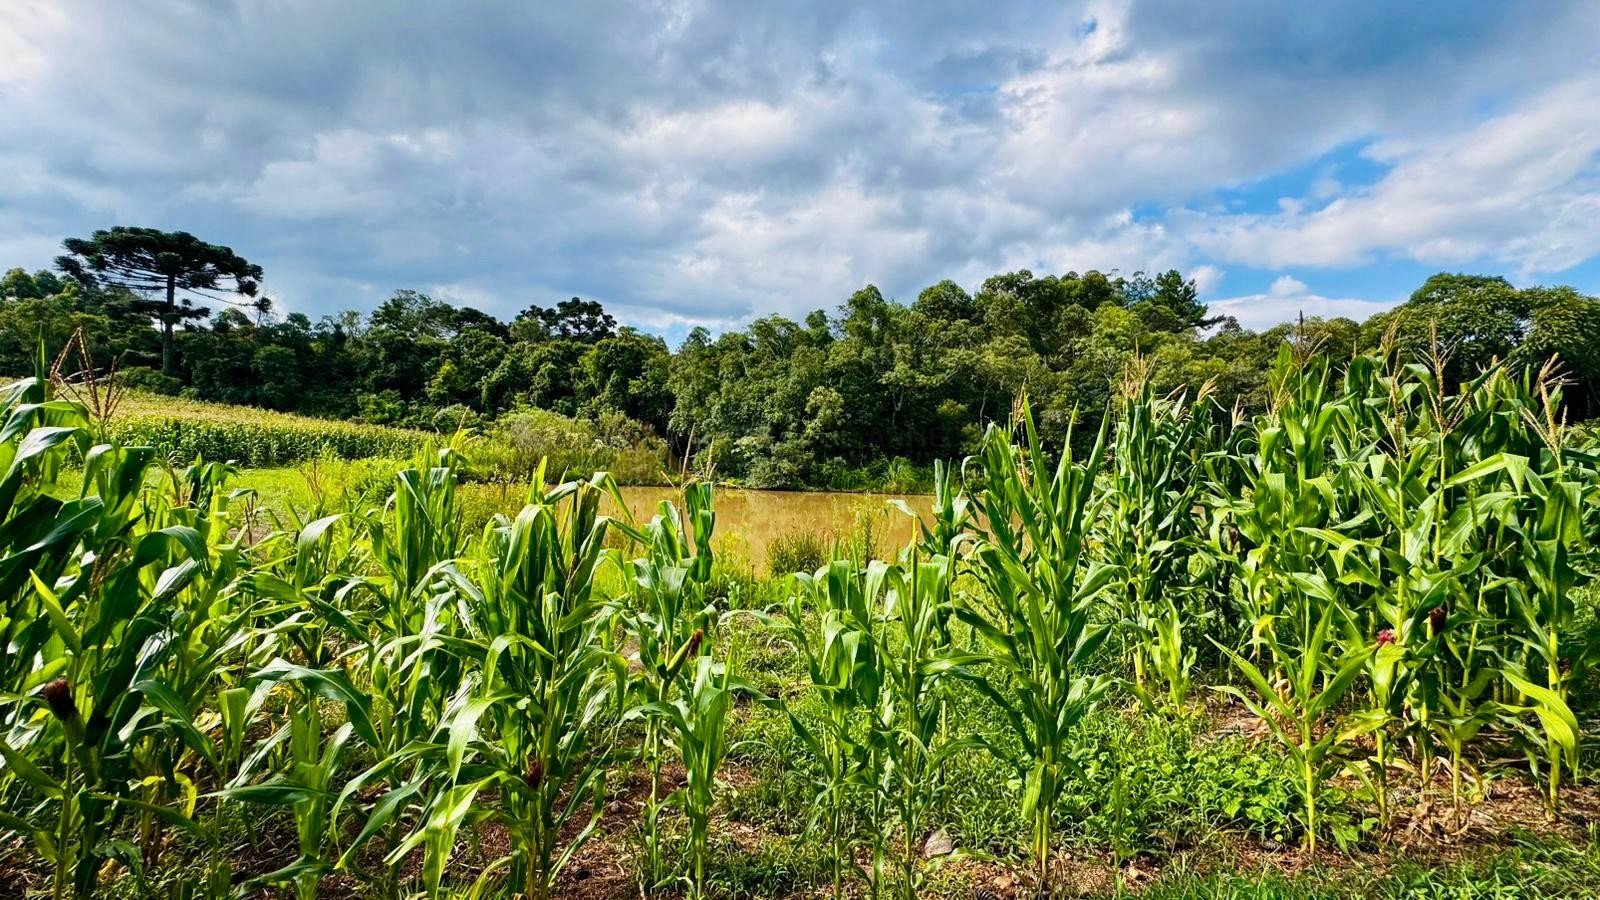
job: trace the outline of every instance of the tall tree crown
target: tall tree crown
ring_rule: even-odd
[[[152,228],[119,226],[95,231],[90,238],[68,238],[62,243],[68,253],[57,258],[56,265],[61,271],[90,286],[120,286],[135,290],[165,290],[170,286],[211,299],[225,299],[207,292],[222,292],[256,297],[263,269],[237,255],[231,248],[203,241],[186,231],[167,232]]]

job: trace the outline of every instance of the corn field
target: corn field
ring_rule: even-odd
[[[561,896],[589,844],[623,830],[633,896],[735,894],[717,878],[718,824],[742,716],[772,715],[791,736],[783,766],[807,785],[803,827],[822,859],[805,890],[840,896],[924,896],[943,862],[928,837],[947,820],[956,763],[983,754],[1007,771],[1020,834],[1005,852],[1029,893],[1052,895],[1074,808],[1069,784],[1089,776],[1074,736],[1097,708],[1124,703],[1176,718],[1216,705],[1246,708],[1294,781],[1297,837],[1311,856],[1330,835],[1325,792],[1337,781],[1381,824],[1365,839],[1382,843],[1410,804],[1439,803],[1462,817],[1481,799],[1487,772],[1516,767],[1554,817],[1585,770],[1575,698],[1600,650],[1580,598],[1595,569],[1600,513],[1600,455],[1563,423],[1557,372],[1492,369],[1463,385],[1444,384],[1442,363],[1382,353],[1337,364],[1304,346],[1285,345],[1272,374],[1270,408],[1250,416],[1217,408],[1206,389],[1161,396],[1140,362],[1130,368],[1103,426],[1079,456],[1043,444],[1025,405],[962,465],[937,468],[932,509],[915,540],[886,559],[835,558],[781,581],[776,603],[746,609],[718,587],[713,486],[696,482],[644,523],[599,514],[617,485],[605,474],[553,484],[536,471],[522,510],[468,534],[459,523],[460,447],[431,451],[395,474],[386,503],[269,525],[253,518],[217,460],[276,461],[280,435],[234,422],[189,432],[138,415],[106,426],[35,378],[0,391],[0,575],[7,651],[0,659],[0,849],[27,893],[88,897],[119,880],[182,896]],[[422,444],[317,422],[345,454],[414,454]],[[781,691],[760,687],[749,634],[798,673]],[[250,855],[270,826],[291,837],[292,857],[264,869]],[[178,857],[197,875],[159,889],[153,879]],[[622,794],[638,797],[629,820],[606,818]],[[62,472],[81,466],[82,488],[62,490]],[[196,462],[167,469],[173,451]]]
[[[372,458],[405,459],[437,440],[436,436],[400,428],[313,418],[263,410],[151,395],[129,394],[120,402],[105,426],[106,437],[128,446],[149,446],[162,455],[187,460],[199,457],[253,467],[269,467],[301,462],[327,456],[348,460]]]

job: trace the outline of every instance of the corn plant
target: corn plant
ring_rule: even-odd
[[[706,897],[707,838],[710,830],[710,816],[715,800],[717,773],[729,749],[727,730],[735,694],[760,695],[754,688],[734,677],[732,664],[715,662],[709,654],[696,657],[685,689],[670,699],[648,703],[638,709],[641,714],[662,720],[666,725],[665,736],[684,766],[686,784],[672,795],[684,812],[689,825],[689,854],[691,870],[688,879],[689,897]]]
[[[151,446],[162,456],[232,460],[248,466],[274,466],[314,459],[326,453],[342,459],[405,458],[429,445],[431,435],[406,429],[300,416],[251,408],[129,392],[103,427],[107,437],[122,444]]]
[[[1445,639],[1449,608],[1464,606],[1471,585],[1480,583],[1486,525],[1514,497],[1510,492],[1480,489],[1502,473],[1519,471],[1522,463],[1502,453],[1469,465],[1449,451],[1449,435],[1456,422],[1436,384],[1422,384],[1431,400],[1419,424],[1395,387],[1402,374],[1395,372],[1375,394],[1395,407],[1365,465],[1349,464],[1348,482],[1361,502],[1362,512],[1353,520],[1310,533],[1329,542],[1340,583],[1361,589],[1366,595],[1346,617],[1346,643],[1354,647],[1378,639],[1378,650],[1367,659],[1371,701],[1365,715],[1374,732],[1375,752],[1369,768],[1382,822],[1389,817],[1387,779],[1393,729],[1408,729],[1417,744],[1422,791],[1431,786],[1435,735],[1443,732],[1458,749],[1461,735],[1472,732],[1479,719],[1470,702],[1485,682],[1475,671],[1472,648],[1456,658],[1462,669],[1459,679],[1451,669]],[[1459,807],[1460,754],[1453,751],[1453,795]],[[1370,367],[1371,359],[1353,362],[1349,381]],[[1435,714],[1447,708],[1448,721],[1435,723]],[[1453,503],[1465,491],[1465,502]]]
[[[323,854],[332,826],[333,789],[340,773],[339,767],[355,727],[349,720],[336,728],[332,734],[326,736],[316,692],[301,690],[289,711],[289,721],[253,755],[253,759],[268,763],[270,754],[261,752],[285,742],[288,747],[282,775],[256,783],[242,783],[217,793],[216,797],[249,805],[288,806],[294,813],[299,854],[295,860],[278,870],[250,879],[240,887],[246,891],[254,891],[279,882],[292,883],[297,900],[314,900],[322,877],[333,870],[333,862]],[[241,780],[250,777],[253,773],[248,768],[240,773]]]
[[[1101,591],[1119,575],[1117,569],[1089,560],[1086,541],[1096,512],[1091,501],[1106,439],[1103,428],[1084,466],[1075,464],[1066,450],[1053,467],[1047,460],[1031,414],[1025,409],[1021,417],[1027,448],[1019,450],[1006,430],[991,425],[980,455],[986,485],[977,501],[985,526],[975,553],[975,570],[988,595],[956,610],[988,647],[987,663],[1013,681],[1015,692],[1002,691],[986,677],[972,677],[972,683],[995,703],[1021,742],[1021,757],[1016,761],[1023,774],[1023,815],[1032,821],[1031,850],[1041,892],[1048,889],[1054,820],[1067,770],[1076,765],[1068,753],[1071,731],[1110,685],[1110,676],[1089,674],[1084,667],[1105,640],[1108,626],[1094,624],[1091,608]]]
[[[1561,635],[1572,628],[1575,612],[1571,594],[1581,577],[1570,561],[1573,548],[1583,546],[1584,536],[1581,528],[1584,485],[1578,479],[1566,477],[1563,465],[1558,464],[1545,478],[1530,472],[1527,480],[1531,503],[1525,517],[1516,524],[1516,545],[1525,579],[1507,585],[1513,615],[1523,630],[1522,658],[1509,660],[1502,672],[1520,699],[1505,708],[1516,713],[1534,712],[1541,730],[1548,813],[1554,816],[1559,806],[1563,770],[1576,773],[1580,729],[1569,703],[1572,662],[1562,651]],[[1591,642],[1582,652],[1589,658],[1597,652]],[[1530,765],[1538,766],[1538,758],[1530,752]],[[1559,446],[1551,448],[1559,459]]]
[[[694,659],[710,650],[701,643],[716,621],[716,610],[705,602],[713,561],[711,542],[715,519],[710,482],[687,485],[683,493],[690,527],[686,529],[677,507],[663,500],[656,515],[640,537],[648,555],[633,562],[637,607],[623,613],[628,634],[636,641],[642,676],[635,683],[642,705],[658,707],[672,703],[695,675]],[[644,719],[645,735],[641,748],[650,777],[650,794],[643,813],[645,864],[643,874],[647,892],[657,889],[665,877],[658,823],[665,799],[662,791],[663,737],[661,731],[665,718],[654,714]]]
[[[143,532],[140,496],[153,454],[147,448],[87,447],[86,415],[80,405],[47,399],[41,381],[13,384],[0,399],[6,423],[0,430],[0,512],[6,551],[0,565],[0,583],[12,598],[4,622],[9,646],[2,669],[8,702],[0,707],[6,730],[0,744],[8,781],[21,780],[37,799],[24,817],[5,813],[4,824],[31,837],[41,857],[52,865],[55,894],[88,893],[102,860],[115,857],[142,871],[142,859],[160,849],[155,837],[158,821],[199,832],[193,822],[194,782],[178,765],[186,753],[215,768],[214,748],[196,726],[193,700],[171,689],[172,672],[183,673],[199,625],[173,606],[174,600],[212,566],[205,539],[191,527],[177,525]],[[76,499],[61,500],[39,490],[40,479],[53,478],[70,447],[85,460],[84,486]],[[118,837],[119,824],[134,818],[142,848]],[[202,684],[209,666],[197,663]]]
[[[1291,610],[1290,603],[1296,596],[1295,573],[1323,571],[1326,546],[1313,534],[1346,516],[1351,502],[1349,492],[1339,486],[1340,460],[1358,457],[1363,449],[1351,444],[1344,403],[1333,383],[1328,359],[1301,345],[1285,345],[1281,349],[1270,376],[1272,405],[1267,414],[1239,430],[1248,436],[1235,445],[1241,451],[1223,463],[1210,466],[1216,477],[1209,500],[1217,521],[1230,523],[1226,549],[1217,539],[1212,545],[1224,550],[1224,562],[1237,571],[1242,604],[1239,613],[1252,659],[1259,661],[1269,638],[1267,632],[1288,620],[1304,634],[1314,625],[1314,611],[1307,603]]]
[[[1217,688],[1240,698],[1269,728],[1298,771],[1305,814],[1305,845],[1314,854],[1319,826],[1317,801],[1326,779],[1343,764],[1341,756],[1349,740],[1371,726],[1359,721],[1355,729],[1346,729],[1338,719],[1339,703],[1362,673],[1372,648],[1355,648],[1338,657],[1329,641],[1339,604],[1330,601],[1308,631],[1295,634],[1295,644],[1285,642],[1283,629],[1268,630],[1268,645],[1284,679],[1275,686],[1262,670],[1234,650],[1218,645],[1247,679],[1252,693],[1229,685]]]
[[[356,671],[370,688],[375,765],[349,784],[335,803],[332,814],[336,823],[356,788],[372,783],[386,783],[390,790],[372,806],[358,846],[381,833],[389,849],[381,872],[369,872],[356,865],[355,847],[347,848],[339,862],[385,893],[395,892],[405,857],[399,850],[409,839],[404,822],[413,802],[426,796],[439,771],[418,748],[430,745],[459,696],[468,663],[456,649],[462,614],[451,573],[466,548],[457,505],[457,451],[447,447],[431,466],[425,461],[396,473],[393,492],[381,511],[359,517],[366,553],[377,573],[352,577],[336,587],[334,607],[341,615],[327,618],[343,644],[343,664]]]
[[[871,732],[863,721],[868,711],[875,710],[883,683],[882,663],[873,622],[884,592],[888,566],[880,561],[858,569],[849,560],[836,559],[812,574],[796,573],[779,616],[761,614],[760,619],[791,645],[804,661],[810,689],[820,696],[825,712],[820,720],[809,724],[786,707],[791,727],[819,765],[816,800],[808,831],[820,825],[826,828],[827,855],[834,895],[843,897],[845,872],[855,867],[849,850],[846,813],[851,796],[873,781]]]
[[[608,602],[595,589],[596,568],[613,552],[602,549],[611,520],[596,513],[603,494],[616,497],[615,485],[605,476],[534,491],[531,501],[513,520],[499,516],[487,526],[477,556],[466,569],[449,573],[464,633],[451,646],[468,672],[432,740],[398,752],[424,759],[438,782],[425,802],[418,823],[389,856],[396,862],[417,846],[425,847],[424,884],[436,894],[458,830],[476,820],[492,816],[513,836],[508,855],[489,865],[480,881],[504,868],[514,889],[541,900],[552,895],[558,876],[594,831],[605,797],[605,770],[616,735],[606,716],[614,713],[625,677],[623,659],[602,640]],[[491,805],[478,802],[493,792]]]
[[[873,721],[885,763],[875,785],[893,816],[880,824],[879,837],[886,838],[897,831],[900,844],[896,861],[903,898],[915,898],[922,884],[921,845],[930,815],[939,806],[942,769],[950,756],[972,746],[972,741],[945,739],[943,718],[947,683],[951,678],[973,674],[963,668],[981,658],[952,652],[946,625],[953,608],[950,560],[943,556],[922,559],[913,548],[901,564],[888,569],[877,643],[882,649],[883,688]],[[881,880],[881,864],[874,880]]]
[[[1189,576],[1192,558],[1205,552],[1205,525],[1196,515],[1202,484],[1198,464],[1206,449],[1209,384],[1202,387],[1191,404],[1181,393],[1162,397],[1155,392],[1147,362],[1137,357],[1127,368],[1117,408],[1105,510],[1099,521],[1104,533],[1097,544],[1105,560],[1126,574],[1118,592],[1122,599],[1119,618],[1130,634],[1129,647],[1136,689],[1143,694],[1151,677],[1164,685],[1168,704],[1178,708],[1186,701],[1196,650],[1185,642],[1185,631],[1193,628],[1199,591]]]

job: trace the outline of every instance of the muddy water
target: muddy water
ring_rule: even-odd
[[[715,498],[716,524],[712,546],[724,561],[746,564],[761,574],[768,570],[768,547],[780,537],[811,532],[829,541],[851,539],[869,530],[878,556],[887,557],[916,534],[916,523],[903,512],[886,504],[893,499],[904,500],[919,516],[927,517],[932,499],[921,495],[906,495],[754,490],[718,488]],[[660,500],[671,500],[682,509],[682,496],[676,489],[665,487],[624,487],[621,492],[633,515],[641,524],[653,517]]]

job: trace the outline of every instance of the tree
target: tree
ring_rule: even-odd
[[[1409,299],[1392,313],[1400,343],[1410,351],[1425,356],[1433,352],[1435,340],[1447,360],[1447,375],[1452,383],[1469,379],[1497,359],[1506,361],[1523,342],[1531,322],[1530,298],[1502,277],[1441,273],[1431,276]]]
[[[923,290],[919,295],[913,306],[915,310],[933,321],[944,323],[960,321],[969,321],[977,316],[977,307],[972,298],[955,281],[945,280]]]
[[[1569,411],[1575,419],[1585,419],[1600,415],[1600,334],[1595,327],[1600,321],[1600,298],[1582,294],[1570,286],[1527,288],[1522,293],[1528,298],[1531,311],[1531,328],[1520,352],[1527,364],[1540,365],[1553,356],[1557,357],[1570,383],[1566,395]]]
[[[1193,279],[1185,280],[1176,269],[1165,272],[1154,280],[1154,292],[1151,300],[1170,311],[1186,327],[1207,328],[1218,323],[1221,317],[1207,317],[1208,307],[1198,299],[1198,289]]]
[[[606,411],[615,411],[665,432],[673,401],[667,390],[670,354],[665,342],[659,337],[642,334],[633,328],[625,327],[616,334],[593,344],[581,358],[579,371],[574,374],[584,414],[598,420]]]
[[[23,268],[13,268],[0,277],[0,300],[17,300],[42,299],[60,293],[64,286],[52,272],[41,270],[30,276]]]
[[[119,287],[138,292],[157,292],[161,299],[141,301],[140,308],[161,324],[163,375],[176,376],[174,329],[179,322],[208,316],[206,308],[193,306],[191,296],[231,303],[225,293],[255,298],[263,270],[234,253],[231,248],[207,243],[186,232],[165,232],[157,229],[120,226],[94,232],[89,239],[69,238],[62,243],[68,254],[57,257],[56,267],[89,288]]]
[[[616,332],[616,320],[596,301],[584,301],[576,296],[551,308],[532,305],[519,314],[511,330],[518,340],[537,340],[552,336],[591,343],[613,336]]]

